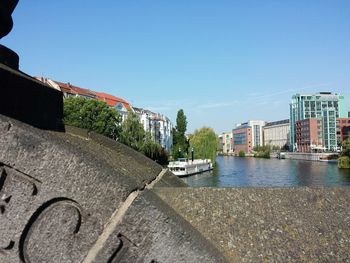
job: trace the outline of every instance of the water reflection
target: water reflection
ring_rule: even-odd
[[[217,166],[213,171],[188,177],[183,179],[187,184],[193,187],[261,187],[265,186],[280,187],[307,186],[331,186],[350,185],[350,170],[339,170],[336,164],[317,162],[290,160],[267,159],[251,158],[246,158],[219,156],[217,159]]]

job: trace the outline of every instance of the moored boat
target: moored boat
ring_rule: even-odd
[[[180,158],[176,161],[169,162],[168,169],[176,175],[180,177],[183,177],[192,175],[209,171],[213,169],[211,161],[208,159],[199,159],[189,160],[186,158]]]

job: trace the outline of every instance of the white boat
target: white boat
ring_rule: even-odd
[[[201,173],[212,170],[213,169],[212,165],[211,160],[207,159],[199,159],[189,160],[186,158],[180,158],[176,161],[169,162],[168,169],[176,175],[180,177],[190,176],[191,175]]]
[[[277,156],[278,159],[286,159],[286,154],[284,152],[280,152]]]

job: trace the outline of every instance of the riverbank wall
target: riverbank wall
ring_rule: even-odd
[[[285,159],[303,160],[308,161],[317,161],[328,160],[328,156],[329,157],[335,154],[336,153],[309,153],[291,152],[286,152],[285,154],[284,152]]]
[[[289,188],[168,188],[156,188],[155,193],[171,207],[223,253],[230,262],[348,262],[350,257],[350,219],[348,213],[350,206],[350,189],[346,187],[311,188],[307,187]]]

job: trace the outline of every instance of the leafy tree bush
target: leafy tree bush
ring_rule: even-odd
[[[281,149],[282,148],[276,145],[273,145],[272,147],[272,151],[280,151]]]
[[[341,155],[344,156],[350,156],[350,136],[345,140],[343,141],[342,146],[343,149]]]
[[[161,164],[168,164],[168,155],[166,151],[161,147],[161,145],[153,140],[151,135],[149,132],[145,132],[143,127],[140,121],[138,116],[133,112],[129,111],[127,119],[121,124],[120,138],[120,142],[125,144],[134,149],[141,152],[150,158],[156,161]]]
[[[240,150],[238,156],[241,157],[245,157],[245,153],[242,149],[241,152]]]
[[[148,132],[147,131],[142,147],[142,152],[148,157],[154,160],[159,163],[159,164],[164,165],[168,164],[168,154],[166,150],[158,143],[153,140],[150,133]]]
[[[254,152],[254,157],[265,158],[270,158],[270,146],[268,145],[264,145],[266,146],[255,146],[254,148],[255,154]]]
[[[338,167],[342,169],[350,169],[350,137],[347,138],[347,139],[343,141],[342,145],[343,149],[341,153],[341,157],[338,158]]]
[[[217,146],[218,142],[218,138],[213,129],[208,127],[204,127],[198,130],[195,130],[194,134],[190,136],[189,143],[190,141],[190,148],[194,150],[194,157],[197,159],[210,159],[214,166],[216,161]]]
[[[69,97],[64,100],[64,123],[68,125],[89,130],[104,135],[113,139],[117,139],[119,135],[120,127],[121,117],[115,109],[111,108],[104,102],[99,101],[91,99],[87,99],[80,97]]]
[[[348,156],[341,156],[340,158],[339,156],[337,163],[338,163],[338,167],[341,169],[350,169],[350,157]]]
[[[120,142],[138,151],[143,151],[143,148],[146,134],[144,129],[141,123],[140,122],[139,118],[134,112],[130,111],[129,111],[126,119],[121,125],[121,129],[119,139]]]
[[[91,99],[87,99],[80,97],[70,97],[64,100],[64,120],[65,124],[97,132],[120,142],[138,151],[143,153],[148,157],[156,161],[161,164],[167,164],[168,160],[168,154],[160,145],[152,140],[151,134],[145,132],[143,127],[137,115],[130,111],[128,114],[128,118],[121,124],[121,117],[115,109],[109,107],[106,103]]]

